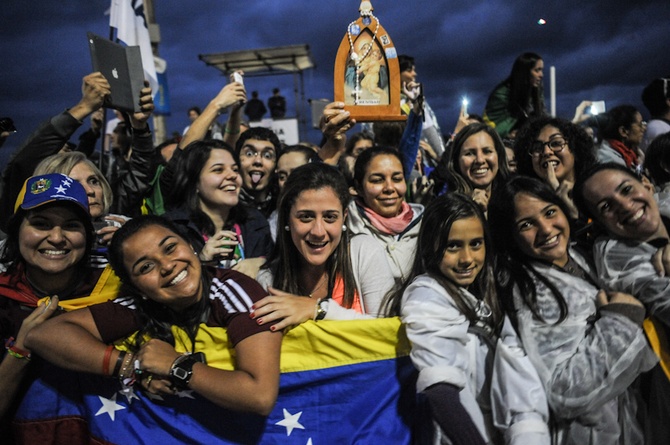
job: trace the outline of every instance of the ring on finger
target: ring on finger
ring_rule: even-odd
[[[149,374],[146,380],[146,387],[150,387],[149,386],[153,378],[153,375],[151,374]]]

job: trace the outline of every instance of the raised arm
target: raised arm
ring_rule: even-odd
[[[323,134],[325,141],[319,150],[318,155],[325,163],[332,165],[337,165],[339,158],[345,149],[346,139],[346,132],[356,124],[355,120],[350,118],[350,113],[344,109],[344,103],[340,102],[331,102],[325,107],[320,120],[320,128]]]
[[[111,212],[131,216],[138,216],[141,212],[142,200],[150,187],[150,183],[155,173],[152,161],[154,150],[152,135],[148,121],[155,107],[153,102],[151,89],[145,80],[145,87],[141,90],[139,99],[141,107],[141,111],[130,116],[132,131],[132,138],[131,149],[127,168],[120,169],[118,177],[114,185],[114,202]]]
[[[237,82],[226,84],[220,91],[209,103],[200,115],[191,125],[188,131],[179,144],[179,148],[183,150],[190,143],[204,138],[209,128],[215,121],[219,114],[226,108],[237,103],[246,101],[246,92],[244,86]],[[239,130],[239,121],[238,123],[238,132]]]
[[[0,228],[4,228],[8,219],[13,213],[14,203],[25,180],[32,175],[37,165],[45,158],[59,152],[70,137],[83,123],[83,119],[102,106],[104,97],[110,93],[110,85],[101,73],[95,72],[84,77],[82,83],[82,99],[70,109],[51,118],[39,126],[28,138],[11,160],[5,169],[3,179],[4,185],[2,195],[0,199]]]

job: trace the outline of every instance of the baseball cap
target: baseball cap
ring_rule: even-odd
[[[20,209],[27,210],[33,209],[49,203],[61,201],[74,203],[83,209],[87,214],[89,213],[88,198],[85,190],[81,184],[75,180],[63,174],[57,173],[49,174],[39,175],[28,178],[25,182],[18,196],[14,209],[15,213]]]

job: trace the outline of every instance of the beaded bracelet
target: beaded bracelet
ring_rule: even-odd
[[[119,372],[118,376],[121,381],[125,381],[127,379],[132,379],[134,374],[132,364],[134,361],[134,354],[127,354],[124,358],[121,368],[120,372]]]
[[[31,357],[31,353],[28,351],[22,349],[15,346],[15,341],[14,337],[10,337],[5,343],[5,347],[8,353],[12,356],[18,359],[24,359],[30,361]]]

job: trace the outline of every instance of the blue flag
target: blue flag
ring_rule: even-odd
[[[408,357],[409,347],[398,318],[372,320],[307,322],[286,333],[282,346],[280,390],[275,408],[268,417],[231,411],[217,406],[192,391],[183,391],[175,395],[150,398],[147,393],[123,389],[116,380],[90,374],[80,374],[45,365],[23,400],[15,421],[19,436],[27,443],[81,443],[128,444],[154,443],[161,444],[293,444],[308,445],[353,443],[360,444],[410,444],[415,412],[415,371]],[[220,348],[207,354],[209,365],[231,370],[230,349]],[[215,332],[219,341],[226,341],[224,328],[209,328],[208,336]]]

